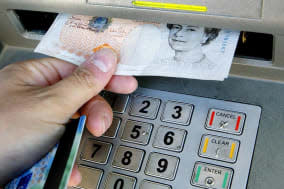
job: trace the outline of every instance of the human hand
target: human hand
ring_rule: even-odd
[[[58,142],[64,131],[64,126],[72,117],[82,115],[87,115],[86,127],[93,135],[98,136],[102,135],[109,127],[112,121],[112,112],[111,108],[105,100],[97,94],[104,89],[118,93],[132,93],[137,87],[137,82],[134,77],[126,76],[113,76],[116,69],[117,57],[115,53],[110,49],[102,49],[94,54],[84,63],[78,67],[72,64],[56,59],[50,58],[35,60],[12,64],[0,70],[0,142],[0,186],[12,178],[25,169],[30,167],[53,147]],[[81,176],[75,166],[68,185],[76,185],[80,182]]]

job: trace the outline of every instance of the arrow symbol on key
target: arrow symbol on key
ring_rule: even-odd
[[[229,125],[228,121],[221,121],[219,124],[220,129],[221,128],[224,128],[228,126]]]
[[[221,148],[217,148],[215,152],[216,152],[216,153],[215,157],[218,158],[219,157],[220,149]]]

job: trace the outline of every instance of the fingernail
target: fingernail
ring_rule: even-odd
[[[75,179],[74,177],[75,181],[74,183],[75,185],[76,186],[80,184],[82,180],[82,176],[80,172],[78,171],[76,174]]]
[[[104,126],[102,128],[102,133],[105,133],[109,127],[110,126],[110,122],[108,118],[108,116],[104,115],[103,118],[103,124]]]
[[[104,118],[102,118],[101,123],[101,125],[99,135],[101,135],[105,132],[106,128],[106,123]]]
[[[75,186],[79,185],[82,180],[82,176],[78,169],[77,165],[73,165],[75,166],[73,167],[69,182],[68,181],[68,186]]]
[[[90,57],[86,62],[88,64],[92,64],[96,66],[99,70],[106,73],[107,72],[108,72],[116,65],[117,61],[117,56],[115,52],[109,48],[102,48],[102,49],[97,51],[93,54]]]

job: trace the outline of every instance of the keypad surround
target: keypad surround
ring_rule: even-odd
[[[79,151],[80,155],[84,146],[84,141],[90,138],[96,140],[107,142],[112,144],[112,148],[106,165],[102,165],[82,160],[78,154],[77,161],[78,164],[102,170],[103,174],[99,188],[104,188],[107,179],[107,175],[111,173],[116,173],[135,178],[134,188],[138,189],[143,181],[147,180],[148,182],[161,183],[175,189],[191,188],[196,189],[201,187],[191,181],[194,174],[195,167],[197,162],[215,166],[223,167],[233,171],[232,177],[226,187],[233,189],[245,188],[246,186],[249,170],[254,148],[259,121],[261,113],[261,108],[257,106],[239,103],[193,96],[154,90],[139,88],[134,94],[130,95],[126,103],[124,112],[120,113],[114,112],[114,116],[121,119],[118,132],[116,137],[112,139],[107,137],[102,137],[98,138],[94,137],[86,130],[84,134]],[[239,141],[238,151],[236,159],[232,162],[225,161],[199,155],[199,151],[201,147],[202,137],[207,135],[228,138]],[[245,116],[242,127],[240,132],[236,134],[206,128],[210,109],[224,110],[241,113]],[[173,179],[160,178],[145,174],[146,167],[151,153],[164,154],[178,158],[178,165]],[[126,169],[121,169],[112,165],[116,152],[120,145],[141,150],[145,152],[140,168],[138,172],[133,172]],[[183,142],[183,146],[181,152],[172,151],[166,148],[159,148],[155,147],[154,143],[160,127],[166,127],[185,130],[186,134]],[[124,127],[129,120],[150,124],[152,125],[151,134],[147,144],[143,144],[135,143],[122,139]],[[191,116],[187,125],[167,121],[163,121],[162,117],[165,105],[169,101],[188,105],[192,105],[192,109]],[[154,99],[159,103],[158,111],[150,116],[132,115],[130,112],[133,107],[132,101],[138,96]],[[168,141],[171,141],[171,135],[169,135]],[[210,182],[212,178],[208,178],[207,181]]]

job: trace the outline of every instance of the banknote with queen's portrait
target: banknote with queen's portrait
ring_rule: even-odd
[[[34,51],[68,61],[78,65],[87,60],[89,56],[100,48],[107,47],[114,49],[119,55],[119,61],[116,75],[147,75],[156,76],[179,77],[210,80],[222,80],[228,76],[234,53],[238,39],[239,32],[219,29],[177,24],[165,24],[145,22],[125,19],[63,14],[60,13],[47,33]]]

